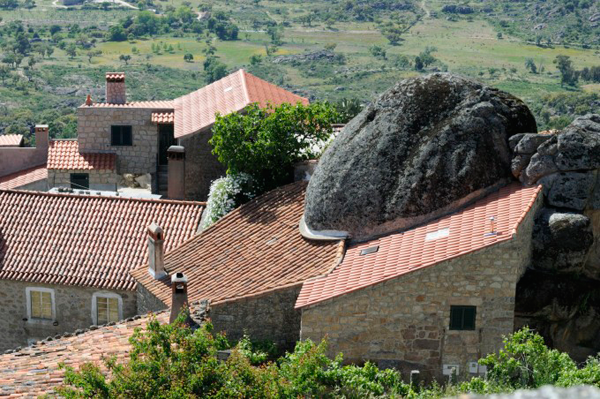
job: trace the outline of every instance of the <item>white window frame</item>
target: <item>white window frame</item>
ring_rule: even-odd
[[[26,287],[26,297],[27,315],[27,319],[29,323],[53,323],[56,319],[56,308],[55,293],[54,289],[42,287]],[[50,293],[51,297],[52,319],[47,319],[33,318],[32,316],[31,291],[45,292]]]
[[[110,292],[95,292],[92,297],[91,315],[92,317],[93,325],[98,325],[97,310],[97,298],[116,298],[118,302],[118,319],[121,320],[123,319],[123,304],[122,297],[118,294]]]

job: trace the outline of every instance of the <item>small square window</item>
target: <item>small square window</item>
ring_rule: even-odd
[[[476,310],[476,306],[451,306],[450,313],[450,330],[475,330]]]
[[[71,188],[74,189],[88,190],[89,188],[89,174],[85,173],[72,173],[70,176],[70,180]]]
[[[116,322],[122,319],[122,302],[121,297],[115,294],[99,293],[95,293],[93,297],[92,316],[94,324],[103,325],[112,322]]]
[[[33,288],[27,288],[28,302],[29,307],[28,311],[30,319],[47,320],[53,320],[53,294],[52,290],[40,288],[37,289]]]
[[[126,126],[113,125],[111,128],[111,146],[132,146],[132,126]]]

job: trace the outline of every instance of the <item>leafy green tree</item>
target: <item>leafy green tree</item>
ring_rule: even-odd
[[[261,187],[266,190],[289,182],[293,164],[301,160],[315,158],[331,137],[333,124],[339,117],[334,107],[327,103],[314,103],[309,105],[287,104],[262,108],[257,104],[249,105],[243,113],[233,113],[223,116],[217,115],[210,144],[214,147],[213,152],[227,169],[227,174],[236,174],[245,173],[252,176]]]
[[[525,68],[531,71],[531,73],[536,74],[537,74],[537,67],[533,59],[531,58],[527,58],[525,62]]]
[[[258,54],[255,54],[250,57],[250,64],[254,66],[260,64],[262,61],[262,55]]]
[[[419,55],[419,57],[424,67],[427,67],[432,64],[436,62],[436,58],[432,54],[437,51],[437,48],[432,46],[427,46]]]
[[[193,62],[194,57],[193,56],[191,53],[185,53],[183,59],[187,62]]]
[[[123,61],[127,66],[129,64],[127,63],[131,60],[131,56],[127,54],[122,54],[119,56],[119,60]]]
[[[267,29],[267,33],[270,38],[272,44],[277,45],[279,45],[278,46],[282,44],[283,33],[283,29],[284,29],[282,25],[270,25]]]
[[[561,86],[567,85],[568,86],[573,86],[577,85],[578,79],[578,75],[574,68],[571,60],[569,56],[562,55],[558,55],[553,62],[557,67],[561,75]]]
[[[374,45],[369,48],[369,52],[376,58],[384,60],[387,59],[387,54],[386,50],[382,47],[377,45]]]
[[[70,59],[72,59],[76,57],[77,53],[76,45],[74,43],[70,43],[65,49],[66,52]]]
[[[87,52],[88,62],[91,63],[93,57],[97,57],[101,55],[102,53],[102,51],[100,50],[92,50]]]
[[[4,65],[0,65],[0,79],[2,82],[2,84],[4,84],[6,79],[10,77],[11,73],[10,74],[10,69],[8,66]]]
[[[415,57],[415,63],[414,61],[415,67],[415,69],[418,71],[422,71],[424,67],[424,65],[422,61],[420,56],[416,56],[418,57]]]
[[[127,40],[127,34],[124,28],[120,25],[115,25],[110,27],[106,36],[108,41],[123,41]]]

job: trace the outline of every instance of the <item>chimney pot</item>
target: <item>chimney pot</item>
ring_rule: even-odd
[[[149,273],[156,279],[160,279],[166,275],[164,267],[164,233],[161,227],[154,223],[152,223],[148,228],[148,249],[149,269]]]
[[[47,148],[49,143],[49,126],[45,124],[36,124],[34,130],[35,132],[36,148]]]
[[[85,103],[86,106],[91,106],[93,105],[93,101],[92,101],[90,93],[89,95],[88,93]]]
[[[125,72],[106,72],[106,102],[110,104],[127,104],[126,92],[125,77]]]
[[[170,323],[174,322],[182,311],[187,311],[188,313],[186,321],[186,324],[191,325],[192,321],[189,315],[189,310],[187,292],[187,285],[188,279],[183,273],[179,272],[171,276],[172,295],[170,319]]]

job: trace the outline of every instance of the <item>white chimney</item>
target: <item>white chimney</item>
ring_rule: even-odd
[[[166,275],[164,267],[164,233],[161,227],[154,223],[152,223],[148,228],[148,244],[149,266],[149,272],[156,280]]]
[[[127,104],[125,78],[125,72],[106,72],[106,103],[113,104]]]

